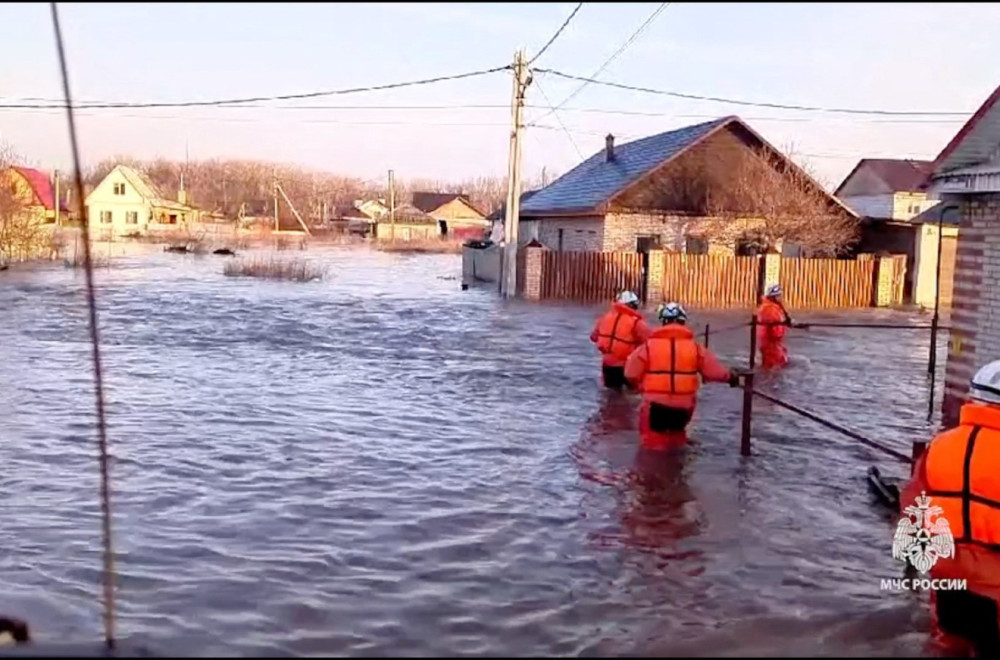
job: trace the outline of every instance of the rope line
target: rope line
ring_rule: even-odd
[[[74,183],[78,210],[81,220],[86,281],[86,287],[95,389],[100,471],[100,492],[102,515],[104,626],[105,642],[109,650],[115,647],[114,553],[112,543],[112,527],[111,522],[108,449],[101,356],[89,227],[89,223],[84,214],[84,190],[76,129],[71,98],[68,70],[56,2],[51,2],[50,6],[63,85],[74,168]]]

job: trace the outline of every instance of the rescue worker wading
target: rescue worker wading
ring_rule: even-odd
[[[966,579],[967,591],[938,591],[933,594],[938,628],[973,643],[980,657],[1000,657],[1000,530],[1000,382],[1000,361],[994,361],[979,370],[972,379],[969,395],[970,401],[961,408],[959,426],[941,433],[934,438],[914,468],[913,478],[900,496],[900,507],[914,506],[923,491],[930,499],[929,506],[942,509],[936,520],[946,520],[956,544],[951,558],[939,557],[930,570],[930,579]]]
[[[787,328],[793,324],[781,301],[782,291],[780,285],[774,284],[767,289],[764,300],[756,312],[757,330],[757,341],[759,348],[762,368],[767,369],[785,367],[789,361],[787,349],[784,343],[784,338]]]
[[[619,389],[627,384],[624,374],[624,366],[627,359],[634,349],[647,339],[649,332],[649,328],[638,309],[640,300],[637,295],[630,291],[622,291],[611,309],[599,318],[590,336],[591,341],[595,343],[602,354],[602,371],[604,386],[613,389]]]
[[[739,386],[738,375],[722,365],[711,351],[695,341],[693,333],[686,325],[687,314],[679,304],[671,302],[660,307],[657,314],[663,325],[652,332],[648,340],[633,352],[626,362],[625,377],[643,393],[639,424],[642,447],[649,449],[660,450],[683,446],[686,442],[685,430],[693,415],[702,378],[707,382],[727,382],[733,387]]]

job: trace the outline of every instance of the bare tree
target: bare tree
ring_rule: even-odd
[[[691,151],[651,176],[645,185],[626,195],[621,204],[626,207],[669,209],[697,218],[688,224],[686,234],[723,244],[754,243],[764,250],[774,250],[783,242],[791,242],[801,247],[805,252],[819,256],[833,256],[843,252],[858,239],[858,220],[837,203],[806,171],[767,147],[750,148],[732,136],[719,135],[712,144],[696,145]]]
[[[29,209],[30,200],[24,199],[23,192],[9,169],[17,163],[22,162],[22,158],[9,143],[0,142],[0,171],[4,176],[0,177],[0,263],[11,261],[33,259],[47,252],[51,236],[43,225],[43,220]]]

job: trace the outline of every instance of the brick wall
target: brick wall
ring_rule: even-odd
[[[963,197],[961,204],[961,218],[954,278],[954,291],[951,320],[951,340],[948,352],[942,413],[942,424],[947,427],[957,423],[959,407],[966,399],[969,380],[978,368],[989,362],[1000,358],[1000,194],[981,194]]]
[[[687,218],[663,214],[635,213],[610,213],[605,216],[604,226],[603,251],[636,252],[636,237],[644,235],[655,235],[660,237],[662,248],[669,251],[683,251],[685,244],[685,227],[689,222]]]

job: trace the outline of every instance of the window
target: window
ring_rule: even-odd
[[[686,237],[685,251],[687,254],[698,255],[708,254],[708,243],[707,239],[691,236]]]
[[[126,224],[130,224],[135,225],[138,223],[138,213],[135,211],[127,211],[126,214]]]
[[[112,211],[109,210],[105,211],[100,211],[100,222],[103,224],[110,224],[113,222]]]
[[[115,195],[125,195],[125,187],[124,183],[114,183],[113,186],[114,190],[113,191]]]

